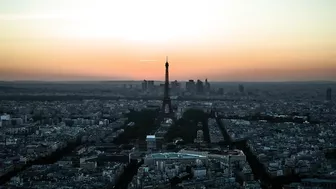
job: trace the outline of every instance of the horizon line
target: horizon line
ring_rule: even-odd
[[[164,80],[153,80],[149,79],[137,80],[131,80],[123,79],[117,80],[119,79],[114,79],[112,80],[0,80],[0,82],[38,82],[43,83],[41,82],[48,83],[67,82],[143,82],[144,80],[149,81],[160,82],[164,82]],[[299,83],[322,82],[335,83],[336,83],[336,80],[284,80],[264,81],[257,81],[237,80],[232,81],[222,80],[208,80],[209,83],[239,83],[237,82],[246,83],[294,83],[292,82]],[[190,80],[188,79],[186,80],[171,80],[170,82],[176,81],[181,82],[187,82]],[[198,79],[189,79],[197,82]]]

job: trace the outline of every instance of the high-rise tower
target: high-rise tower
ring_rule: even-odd
[[[169,68],[168,57],[166,57],[165,70],[165,79],[164,92],[163,105],[162,103],[161,116],[163,118],[169,118],[174,119],[174,115],[171,103],[171,101],[169,93]]]
[[[205,82],[205,90],[208,94],[210,91],[211,87],[209,81],[208,83],[208,79],[206,79]]]

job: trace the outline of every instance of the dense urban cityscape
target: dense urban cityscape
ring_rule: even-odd
[[[0,119],[0,170],[1,176],[0,185],[6,188],[127,188],[133,189],[148,188],[320,188],[336,188],[336,116],[335,95],[336,83],[330,82],[228,83],[194,80],[169,82],[169,64],[167,59],[165,66],[165,82],[146,80],[142,81],[88,82],[0,82]]]

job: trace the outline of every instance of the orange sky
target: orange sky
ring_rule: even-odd
[[[75,80],[108,79],[147,79],[164,80],[165,55],[169,56],[171,79],[183,80],[199,78],[203,79],[229,81],[275,81],[298,80],[336,80],[336,28],[335,1],[287,0],[275,3],[261,0],[256,0],[253,4],[248,1],[218,1],[214,0],[204,1],[158,1],[145,0],[140,4],[136,1],[127,0],[123,3],[99,0],[93,5],[88,1],[50,1],[32,0],[30,4],[24,3],[19,0],[5,0],[0,2],[0,31],[4,31],[0,37],[0,80]]]

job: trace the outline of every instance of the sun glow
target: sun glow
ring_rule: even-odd
[[[257,0],[112,0],[30,0],[0,0],[0,79],[35,78],[41,77],[50,78],[63,78],[67,73],[69,77],[93,77],[110,76],[116,78],[129,73],[128,78],[143,79],[149,77],[153,79],[162,79],[162,57],[170,55],[172,63],[171,72],[174,79],[206,78],[223,80],[228,79],[274,80],[276,74],[280,80],[290,77],[295,81],[301,73],[302,78],[312,78],[335,79],[336,60],[335,56],[336,42],[336,27],[335,0],[285,0],[279,1]]]

